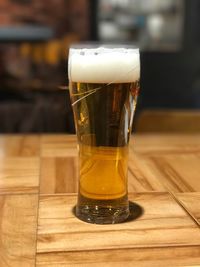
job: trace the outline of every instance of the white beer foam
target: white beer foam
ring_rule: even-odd
[[[108,48],[101,47],[93,49],[86,48],[82,49],[70,48],[69,73],[69,79],[74,82],[95,83],[121,83],[134,82],[140,78],[140,62],[139,49],[125,48]]]

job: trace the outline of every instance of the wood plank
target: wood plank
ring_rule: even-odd
[[[136,192],[159,191],[159,192],[174,189],[173,184],[169,182],[166,177],[167,173],[159,172],[159,161],[156,167],[150,165],[148,159],[154,156],[159,156],[157,161],[161,160],[159,157],[163,155],[175,155],[175,158],[182,154],[182,158],[189,154],[192,157],[194,153],[198,154],[200,150],[200,135],[136,135],[131,138],[130,146],[129,167],[129,178],[128,180],[129,192]],[[55,177],[55,172],[56,166],[61,165],[58,163],[55,164],[53,159],[49,158],[59,157],[64,158],[77,157],[76,138],[74,135],[69,136],[65,135],[58,136],[52,135],[46,135],[42,137],[42,154],[44,158],[43,165],[47,166],[46,162],[51,160],[52,162],[51,170],[47,174],[50,178],[49,186],[47,186],[47,181],[48,177],[44,178],[44,186],[41,192],[44,193],[49,193],[58,192],[64,193],[64,189],[60,191],[55,188],[55,180],[58,180],[57,184],[63,184],[64,181],[62,177]],[[191,187],[186,189],[184,185],[182,187],[178,192],[183,189],[184,190],[191,191],[193,187],[196,187],[196,183]],[[72,173],[78,173],[77,169],[73,169]],[[69,184],[72,185],[70,180],[66,178]],[[42,170],[42,177],[46,176]],[[194,161],[193,165],[197,165]],[[196,175],[198,171],[196,167]],[[63,171],[63,177],[65,175]],[[145,158],[147,159],[145,163]]]
[[[141,248],[119,249],[108,250],[76,251],[68,252],[46,253],[41,253],[37,254],[36,261],[36,267],[48,267],[81,266],[119,266],[117,267],[125,266],[148,267],[153,267],[157,266],[161,267],[178,266],[199,266],[200,260],[200,246],[186,246],[184,247],[171,247],[149,248]]]
[[[5,195],[0,197],[0,226],[1,224],[0,233],[0,266],[3,267],[13,266],[14,267],[33,267],[35,264],[36,235],[37,216],[38,200],[38,195]]]
[[[78,176],[78,157],[59,157],[55,158],[52,157],[48,158],[42,158],[41,161],[40,194],[46,194],[69,193],[73,193],[77,192]],[[161,192],[166,190],[159,180],[156,177],[153,173],[150,168],[144,167],[143,160],[141,156],[131,155],[129,161],[129,167],[128,182],[129,192],[140,192],[157,191]]]
[[[9,193],[34,193],[38,192],[39,182],[39,159],[34,157],[18,157],[10,157],[6,158],[0,159],[0,194]]]
[[[95,225],[86,223],[79,220],[75,217],[72,211],[76,201],[76,196],[64,195],[55,196],[53,195],[40,197],[37,251],[39,253],[47,253],[67,251],[82,251],[108,249],[136,248],[153,247],[168,247],[179,246],[200,245],[200,232],[198,227],[195,223],[179,205],[174,200],[168,193],[154,193],[136,193],[130,195],[130,200],[135,202],[143,211],[140,217],[132,221],[120,224],[112,225]]]
[[[40,152],[40,137],[37,135],[1,135],[0,138],[0,157],[34,157],[39,156]]]
[[[42,137],[42,153],[43,157],[41,163],[42,161],[41,174],[41,186],[40,191],[42,194],[63,193],[70,193],[77,192],[78,168],[78,157],[77,152],[76,137],[74,136],[59,135],[60,139],[59,137],[54,135],[46,135]],[[144,169],[143,167],[142,159],[130,152],[129,163],[129,178],[128,180],[129,192],[163,191],[167,191],[155,176],[151,170],[147,168]]]
[[[190,214],[196,221],[200,226],[200,192],[193,192],[191,193],[176,193],[175,196],[181,203]]]
[[[73,157],[66,157],[64,158],[60,157],[56,158],[50,157],[52,158],[42,158],[41,161],[41,166],[40,187],[40,194],[47,194],[68,193],[73,193],[77,192],[78,174],[78,168],[77,164],[78,159]]]
[[[130,142],[130,146],[132,151],[136,152],[141,153],[147,156],[158,155],[176,154],[180,153],[181,154],[185,153],[184,154],[200,152],[200,134],[146,134],[133,134],[131,137]]]
[[[196,153],[197,154],[176,154],[161,156],[154,156],[146,158],[146,162],[152,170],[157,177],[167,189],[169,191],[173,193],[190,192],[199,192],[200,190],[199,176],[200,168],[200,154]]]
[[[77,144],[77,140],[75,135],[43,135],[41,139],[41,156],[44,157],[75,157],[78,155]]]
[[[137,134],[133,133],[130,140],[130,147],[132,151],[140,153],[151,156],[152,154],[157,155],[170,153],[189,153],[200,152],[200,134],[167,134]],[[41,139],[41,146],[42,146],[41,150],[42,156],[47,157],[52,157],[77,156],[77,140],[75,135],[43,135]]]
[[[167,133],[171,132],[178,133],[199,133],[200,131],[200,111],[196,109],[197,110],[189,110],[181,109],[183,110],[177,109],[179,110],[169,109],[146,109],[141,111],[139,115],[136,119],[135,128],[137,132],[155,132],[159,133],[162,132]]]
[[[128,191],[131,192],[144,192],[155,191],[162,192],[166,191],[166,188],[165,188],[149,166],[148,165],[144,157],[137,153],[129,153],[128,183]]]

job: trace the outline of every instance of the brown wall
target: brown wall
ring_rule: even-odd
[[[80,39],[88,39],[89,35],[89,0],[42,0],[31,0],[33,1],[23,0],[19,1],[15,0],[0,0],[0,25],[19,25],[28,23],[44,25],[52,27],[56,33],[56,38],[68,32],[73,33],[77,33],[80,37]]]

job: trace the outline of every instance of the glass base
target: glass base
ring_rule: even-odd
[[[113,224],[120,223],[126,221],[129,216],[130,212],[129,209],[129,205],[127,196],[125,196],[121,198],[110,200],[97,200],[84,197],[80,195],[79,194],[79,198],[78,203],[76,207],[76,215],[79,219],[89,223],[100,224]]]

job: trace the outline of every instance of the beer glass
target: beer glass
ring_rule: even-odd
[[[129,46],[99,46],[89,45],[83,46],[79,45],[70,47],[68,68],[70,95],[74,116],[78,142],[79,158],[79,181],[78,198],[76,208],[76,216],[80,219],[87,222],[101,224],[119,223],[125,221],[129,215],[129,208],[127,184],[128,156],[128,147],[132,126],[133,117],[136,105],[139,87],[140,71],[140,67],[139,50]]]

